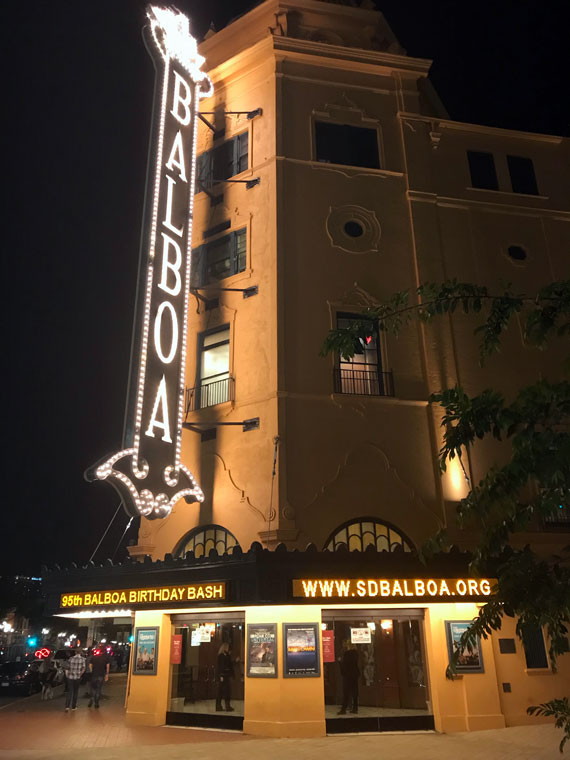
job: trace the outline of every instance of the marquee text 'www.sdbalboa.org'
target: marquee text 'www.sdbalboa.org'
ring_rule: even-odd
[[[305,579],[293,581],[293,595],[297,597],[314,598],[345,598],[356,597],[377,598],[381,597],[388,598],[408,597],[423,598],[462,597],[467,598],[491,596],[493,580],[487,579],[473,579],[469,578],[445,579],[432,578],[428,579],[409,579]]]

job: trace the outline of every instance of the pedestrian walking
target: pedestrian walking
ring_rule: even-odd
[[[77,709],[77,702],[78,694],[81,678],[86,669],[85,661],[79,649],[76,649],[73,657],[67,661],[66,673],[68,686],[68,690],[66,696],[65,712],[69,712],[70,707],[73,712]]]
[[[350,704],[351,706],[350,712],[354,714],[358,713],[358,678],[360,673],[358,665],[358,652],[353,648],[349,642],[345,642],[343,655],[340,663],[340,667],[343,683],[343,703],[339,715],[345,715]]]
[[[230,705],[231,691],[231,679],[234,675],[233,668],[233,664],[229,652],[229,643],[225,642],[220,646],[218,654],[217,665],[217,679],[218,683],[217,688],[216,707],[216,711],[223,711],[222,700],[225,702],[225,711],[231,712],[235,709]]]
[[[41,677],[41,683],[42,687],[41,698],[43,700],[51,700],[53,697],[53,688],[55,684],[57,673],[57,665],[51,657],[43,662],[44,667],[42,672],[40,669]]]
[[[95,648],[89,660],[89,671],[91,675],[90,686],[90,699],[87,707],[94,707],[98,709],[101,696],[101,692],[103,683],[108,681],[110,668],[110,658],[103,649]]]

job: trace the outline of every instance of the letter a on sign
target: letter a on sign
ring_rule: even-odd
[[[151,154],[151,185],[148,189],[141,253],[137,334],[140,342],[133,352],[131,372],[132,382],[128,401],[123,449],[86,472],[88,479],[108,480],[118,490],[129,515],[154,519],[168,516],[176,502],[183,498],[188,502],[202,501],[204,497],[196,480],[180,459],[184,401],[188,299],[190,286],[191,236],[190,204],[194,194],[196,154],[197,106],[200,98],[212,95],[212,83],[201,68],[204,61],[190,32],[188,18],[174,8],[149,6],[145,42],[154,61],[161,88],[155,105],[157,109]]]

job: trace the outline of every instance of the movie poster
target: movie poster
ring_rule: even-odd
[[[156,675],[157,671],[158,643],[158,639],[159,631],[158,627],[150,627],[146,628],[135,628],[134,642],[133,675]]]
[[[484,671],[480,637],[477,637],[477,642],[472,650],[466,649],[459,656],[457,663],[457,673],[463,673],[475,672],[480,673]],[[462,635],[469,627],[471,623],[470,621],[445,621],[448,649],[450,660],[456,651],[460,649],[460,642]]]
[[[277,628],[276,624],[256,624],[247,626],[247,677],[269,677],[273,678],[277,677]]]
[[[283,677],[318,677],[320,673],[319,630],[319,623],[297,624],[283,623]]]

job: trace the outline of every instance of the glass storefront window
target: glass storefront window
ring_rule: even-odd
[[[423,634],[423,618],[401,615],[392,610],[369,610],[338,613],[329,610],[323,613],[323,637],[328,630],[335,648],[329,647],[329,662],[324,662],[325,718],[347,717],[382,718],[428,715],[432,713],[428,689]]]
[[[184,621],[173,619],[173,634],[181,635],[181,663],[172,665],[170,712],[200,715],[226,715],[243,716],[245,641],[245,626],[243,616],[234,615],[230,618],[217,616],[185,617]]]

